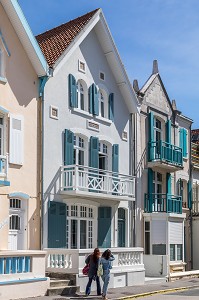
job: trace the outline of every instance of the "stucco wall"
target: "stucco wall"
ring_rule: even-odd
[[[8,215],[8,203],[7,194],[14,192],[22,192],[32,196],[28,201],[28,243],[27,248],[38,249],[40,244],[40,231],[39,227],[40,219],[38,194],[37,179],[37,153],[38,123],[38,105],[37,101],[38,93],[38,83],[37,76],[10,22],[1,5],[0,6],[0,25],[1,31],[11,54],[9,58],[5,52],[6,63],[5,68],[5,74],[7,81],[6,85],[0,82],[0,105],[8,110],[11,114],[24,116],[24,162],[22,166],[19,165],[9,164],[9,174],[8,179],[10,182],[10,187],[0,187],[0,198],[1,202],[0,219],[0,223],[3,222]],[[3,236],[0,241],[0,249],[7,249],[7,241],[8,227],[6,224],[1,231],[1,236]],[[6,150],[9,154],[9,121],[6,128]]]

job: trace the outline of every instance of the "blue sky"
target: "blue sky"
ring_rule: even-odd
[[[75,0],[18,0],[31,27],[35,35],[66,22],[97,8],[102,8],[106,19],[128,74],[131,81],[138,79],[140,88],[151,73],[153,60],[157,58],[159,66],[159,71],[169,96],[171,100],[175,98],[179,110],[185,115],[194,120],[193,128],[199,128],[199,12],[199,0]]]

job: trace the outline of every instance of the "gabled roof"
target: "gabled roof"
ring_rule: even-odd
[[[98,10],[98,9],[95,10],[90,12],[82,16],[61,25],[36,36],[36,38],[43,53],[48,63],[51,67],[54,65],[57,60],[80,32],[91,19]]]
[[[95,10],[64,24],[57,27],[37,36],[37,40],[50,66],[54,68],[56,75],[56,68],[66,62],[70,55],[92,30],[94,28],[96,34],[100,43],[105,56],[114,76],[121,93],[123,96],[130,113],[138,112],[140,107],[138,100],[127,75],[126,71],[122,62],[108,26],[101,9],[97,9]]]
[[[38,76],[45,76],[48,72],[48,66],[46,61],[38,44],[22,11],[17,0],[0,0],[0,2],[2,5],[14,29],[30,60],[35,71]]]
[[[139,92],[144,95],[157,77],[161,85],[165,95],[170,107],[172,112],[173,112],[173,108],[171,102],[164,85],[160,75],[158,71],[158,68],[156,74],[154,71],[148,79],[144,84],[140,90]]]

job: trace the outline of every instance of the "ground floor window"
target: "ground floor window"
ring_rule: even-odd
[[[182,248],[182,244],[170,244],[170,261],[182,261],[182,255],[183,257]]]
[[[81,248],[79,249],[93,248],[93,234],[94,216],[94,212],[92,207],[83,205],[67,205],[67,212],[66,233],[66,247],[72,249],[76,249]]]
[[[145,221],[145,254],[150,254],[150,223],[149,221]]]

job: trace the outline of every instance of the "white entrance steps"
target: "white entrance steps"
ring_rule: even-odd
[[[48,275],[50,278],[50,286],[47,291],[47,296],[54,296],[59,295],[68,296],[72,296],[79,292],[79,287],[74,283],[76,282],[75,277],[73,274],[55,274],[49,273]]]
[[[190,278],[199,277],[199,270],[194,270],[190,271],[179,272],[169,273],[171,274],[167,277],[168,279],[168,281],[173,281],[184,278]]]
[[[159,284],[167,282],[167,278],[165,277],[145,277],[145,284],[148,284],[146,285],[151,284]]]

